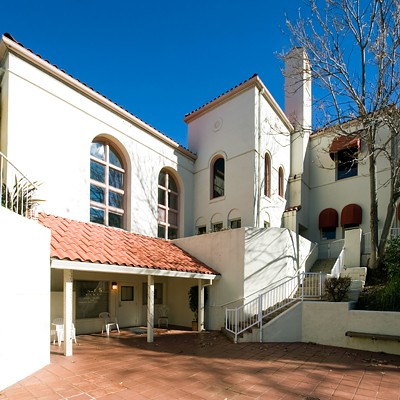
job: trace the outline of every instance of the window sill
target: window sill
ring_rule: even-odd
[[[225,196],[221,196],[219,197],[218,197],[210,199],[209,203],[211,203],[209,204],[213,203],[225,200]]]

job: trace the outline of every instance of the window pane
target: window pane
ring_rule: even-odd
[[[123,189],[123,173],[120,172],[111,168],[109,170],[109,185],[116,188],[121,189]]]
[[[90,178],[99,182],[104,183],[105,181],[105,166],[100,164],[99,163],[92,160],[90,162]]]
[[[336,228],[323,228],[321,231],[322,240],[331,240],[336,238]]]
[[[241,220],[239,219],[235,220],[230,221],[230,228],[232,229],[236,229],[241,227]]]
[[[91,149],[90,153],[92,156],[104,161],[105,159],[105,147],[103,143],[93,142],[91,145]]]
[[[168,200],[169,208],[176,210],[178,209],[178,195],[177,195],[173,193],[168,193]]]
[[[201,226],[197,227],[197,234],[202,235],[200,234],[205,234],[206,232],[206,226]]]
[[[219,197],[224,195],[224,158],[220,158],[215,161],[214,165],[213,178],[213,197]]]
[[[108,215],[109,221],[108,220],[108,225],[112,227],[122,228],[122,222],[123,220],[122,215],[110,212]]]
[[[161,283],[154,283],[154,303],[157,304],[163,304],[163,284]],[[147,287],[147,283],[143,283],[142,286],[142,303],[143,305],[147,305],[147,292],[148,294]]]
[[[175,239],[177,238],[177,234],[178,230],[175,228],[173,228],[169,227],[168,232],[168,239],[173,240],[171,239]]]
[[[158,191],[158,204],[164,205],[165,207],[166,203],[166,196],[165,192],[166,193],[164,189],[159,188]]]
[[[165,227],[161,225],[158,225],[158,238],[165,238]]]
[[[159,176],[158,183],[160,186],[166,187],[166,182],[165,184],[166,178],[166,173],[164,172],[160,172]]]
[[[108,282],[104,281],[75,281],[76,303],[76,319],[93,318],[97,318],[100,312],[108,311]]]
[[[110,191],[109,194],[109,206],[122,209],[123,207],[123,197],[121,194],[114,192]]]
[[[213,224],[213,232],[218,232],[222,230],[223,226],[223,224],[221,223],[217,223]]]
[[[131,286],[121,286],[121,301],[134,301],[134,288]]]
[[[168,220],[169,224],[176,225],[178,225],[178,216],[176,212],[170,211],[168,213]]]
[[[104,204],[104,189],[100,187],[93,184],[91,184],[90,187],[90,199],[93,201]]]
[[[158,222],[166,222],[166,210],[163,208],[159,207],[158,210]]]
[[[110,148],[109,149],[109,163],[120,168],[122,168],[122,164],[118,156],[114,150]]]
[[[177,186],[174,180],[171,175],[168,175],[169,180],[168,183],[168,188],[173,191],[176,192],[178,191]]]
[[[91,207],[90,210],[90,221],[93,222],[101,224],[104,224],[104,211],[96,208]]]

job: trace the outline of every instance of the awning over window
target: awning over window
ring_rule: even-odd
[[[400,219],[400,202],[397,207],[397,217],[399,221]]]
[[[343,209],[341,213],[341,225],[344,226],[352,225],[352,226],[356,225],[360,225],[362,222],[362,210],[360,206],[356,204],[347,204]]]
[[[319,215],[319,228],[321,229],[330,228],[334,228],[338,227],[338,213],[335,209],[331,208],[325,208]]]
[[[333,160],[334,159],[335,152],[336,153],[342,150],[343,150],[355,147],[360,148],[360,138],[361,137],[352,135],[350,136],[339,136],[335,138],[332,142],[329,150],[330,156]]]

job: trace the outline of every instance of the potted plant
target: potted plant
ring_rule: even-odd
[[[194,314],[192,324],[192,330],[197,332],[198,328],[198,286],[196,285],[191,287],[190,288],[188,294],[189,307],[190,309]],[[205,288],[204,295],[204,301],[206,304],[207,298],[207,291]]]

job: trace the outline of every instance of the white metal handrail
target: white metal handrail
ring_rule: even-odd
[[[235,343],[239,335],[257,325],[260,329],[260,342],[262,342],[262,325],[266,318],[272,314],[293,303],[308,298],[322,297],[322,273],[305,273],[303,272],[293,277],[289,278],[284,282],[273,288],[261,294],[254,299],[236,308],[232,309],[226,308],[225,317],[225,329],[233,334]]]
[[[4,154],[0,152],[0,205],[14,212],[29,218],[37,218],[35,210],[31,208],[37,200],[33,199],[33,195],[36,191],[38,187],[35,183],[30,181]]]

